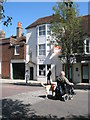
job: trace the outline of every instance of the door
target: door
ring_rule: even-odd
[[[16,79],[25,79],[25,63],[13,63],[13,78]]]
[[[82,83],[89,83],[89,70],[88,65],[82,65]]]
[[[33,67],[30,67],[30,80],[33,80]]]
[[[72,82],[72,65],[69,65],[69,82]],[[65,67],[65,72],[67,79],[68,77],[68,69],[66,65]]]

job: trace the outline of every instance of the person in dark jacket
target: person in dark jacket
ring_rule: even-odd
[[[52,75],[51,69],[49,67],[49,71],[47,75],[47,85],[50,85],[51,83],[50,79],[51,77],[51,73]]]

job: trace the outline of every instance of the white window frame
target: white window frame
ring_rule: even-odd
[[[41,25],[40,27],[39,25],[39,36],[45,36],[46,34],[46,26],[45,25]],[[44,26],[44,30],[43,28]],[[40,30],[40,28],[41,28],[41,29]]]
[[[45,44],[39,44],[39,56],[43,56],[46,55],[46,51],[45,53],[46,49]],[[44,45],[44,48],[41,49],[40,46],[43,45]],[[42,53],[43,53],[43,54],[42,55]]]
[[[15,48],[14,55],[21,55],[19,54],[21,53],[17,52],[17,47],[19,49],[19,45],[16,45]],[[18,51],[19,51],[20,50],[18,50]]]
[[[85,44],[84,48],[85,52],[85,54],[90,54],[90,38],[86,38],[88,39],[85,39],[84,44]],[[87,41],[89,41],[88,47],[87,45]],[[87,52],[87,46],[89,50],[89,52]]]

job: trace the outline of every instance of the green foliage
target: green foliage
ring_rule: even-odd
[[[67,62],[71,63],[70,62],[70,57],[73,55],[78,54],[82,54],[83,48],[83,39],[82,22],[82,17],[79,17],[79,13],[78,4],[76,5],[72,2],[59,2],[53,7],[54,13],[53,18],[54,18],[51,24],[52,37],[53,36],[55,36],[56,42],[57,40],[58,45],[62,47],[62,56],[59,57],[63,58],[61,57],[65,57],[67,58]]]
[[[7,16],[4,14],[4,10],[3,3],[7,1],[5,0],[0,0],[0,20],[3,24],[4,25],[8,27],[10,25],[12,25],[11,20],[12,22],[12,17]]]

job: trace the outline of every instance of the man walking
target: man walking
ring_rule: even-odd
[[[51,69],[49,67],[49,71],[47,75],[47,85],[50,85],[51,83],[50,79],[51,77],[51,73],[52,75]]]

